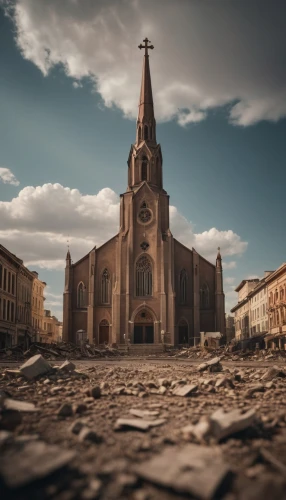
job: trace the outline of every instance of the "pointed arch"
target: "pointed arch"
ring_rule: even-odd
[[[152,264],[150,258],[144,254],[137,260],[136,265],[136,280],[135,278],[136,286],[136,296],[141,297],[152,296]]]
[[[101,303],[104,304],[110,304],[110,295],[111,287],[110,278],[110,274],[107,268],[105,268],[102,273],[101,278]]]
[[[144,181],[144,180],[147,181],[148,177],[148,158],[145,156],[142,157],[141,170],[141,180]]]
[[[85,308],[86,306],[86,288],[83,282],[79,282],[77,289],[77,308]]]
[[[148,126],[146,125],[144,125],[144,140],[148,140]]]
[[[180,304],[186,304],[187,300],[187,273],[185,269],[182,269],[180,273],[179,280],[179,296]]]
[[[205,309],[209,308],[209,288],[207,283],[204,283],[200,290],[200,307],[201,309]]]

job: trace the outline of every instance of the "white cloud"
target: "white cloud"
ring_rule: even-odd
[[[236,261],[232,261],[228,262],[224,262],[224,269],[232,269],[236,268]]]
[[[84,87],[83,86],[83,84],[79,82],[75,81],[74,80],[73,84],[72,84],[75,89],[80,88]]]
[[[0,181],[1,181],[5,184],[10,184],[16,186],[17,186],[20,184],[19,182],[9,168],[0,167]]]
[[[119,197],[115,192],[108,188],[103,189],[95,195],[83,195],[76,189],[72,189],[56,184],[46,184],[36,187],[29,186],[21,190],[17,196],[8,202],[0,202],[0,239],[2,244],[21,257],[28,266],[59,270],[64,268],[68,238],[71,251],[72,259],[75,261],[87,254],[95,245],[99,246],[115,235],[119,228]],[[215,228],[199,233],[195,233],[191,223],[172,205],[170,209],[171,229],[175,237],[188,247],[193,247],[206,258],[214,263],[217,252],[217,247],[220,246],[223,257],[232,255],[243,254],[248,244],[242,241],[238,235],[231,230],[220,231]],[[59,298],[51,295],[52,298]]]
[[[233,277],[228,277],[224,278],[224,283],[230,285],[234,283],[235,282],[235,278]]]
[[[275,121],[286,115],[286,97],[285,56],[286,34],[282,1],[274,6],[271,2],[248,1],[216,3],[210,0],[203,2],[190,2],[167,0],[123,0],[119,2],[112,0],[6,0],[6,4],[15,6],[13,13],[16,29],[16,41],[24,57],[33,62],[46,76],[56,64],[63,64],[67,75],[75,81],[73,86],[79,86],[82,78],[90,77],[107,107],[116,106],[122,110],[125,116],[134,118],[137,107],[142,56],[136,47],[146,35],[156,45],[151,57],[151,67],[157,120],[169,120],[175,118],[181,126],[204,119],[210,109],[228,104],[230,122],[244,126],[263,120]]]

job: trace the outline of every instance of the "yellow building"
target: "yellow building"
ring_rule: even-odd
[[[45,302],[44,292],[46,285],[46,283],[42,281],[38,278],[38,273],[35,271],[33,271],[34,278],[33,282],[32,297],[32,325],[34,336],[34,340],[39,341],[43,331],[44,309],[44,300]]]
[[[49,310],[45,310],[44,312],[43,325],[43,329],[41,333],[40,340],[42,342],[49,343],[56,342],[60,342],[62,339],[62,322],[59,321],[56,317],[51,315],[51,311]]]

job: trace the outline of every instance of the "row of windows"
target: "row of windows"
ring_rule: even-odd
[[[32,325],[34,328],[41,329],[42,327],[42,321],[40,319],[36,318],[32,318]]]
[[[251,318],[251,320],[255,320],[260,318],[258,317],[262,317],[265,316],[266,312],[266,308],[265,304],[262,304],[262,305],[254,310],[252,310],[250,314]]]
[[[278,291],[277,287],[275,291],[275,293],[271,292],[269,296],[269,305],[275,304],[278,300],[285,300],[286,290],[285,292],[285,287],[280,286]]]
[[[38,299],[34,297],[33,298],[33,306],[35,306],[37,308],[41,308],[43,304],[42,303],[42,299]]]
[[[16,285],[15,287],[16,281],[16,275],[3,266],[1,262],[0,264],[0,289],[2,289],[7,292],[13,294],[11,295],[15,295],[16,291]]]
[[[153,276],[151,260],[145,254],[138,259],[136,264],[135,291],[137,297],[147,297],[152,296],[153,290]],[[101,304],[111,304],[111,280],[109,271],[105,268],[101,277]],[[187,286],[188,278],[186,270],[184,269],[180,271],[179,280],[179,302],[183,305],[187,303]],[[87,295],[87,289],[83,282],[79,282],[77,290],[77,308],[84,308],[88,306]],[[209,286],[205,283],[200,290],[200,305],[201,309],[205,309],[209,307],[210,300],[209,299]]]
[[[286,309],[285,307],[281,307],[283,308],[278,309],[271,314],[270,317],[270,327],[275,327],[280,325],[285,324],[286,320]]]
[[[0,319],[11,322],[15,322],[15,303],[12,301],[0,298]]]
[[[258,293],[253,297],[251,299],[251,303],[253,303],[259,300],[259,298],[262,299],[263,295],[266,295],[266,289],[265,287],[263,292],[263,290],[259,293]]]

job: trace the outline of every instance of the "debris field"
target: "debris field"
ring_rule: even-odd
[[[111,363],[84,362],[69,360],[62,362],[49,361],[37,353],[15,368],[8,364],[0,369],[0,482],[1,498],[15,500],[129,499],[134,500],[177,499],[192,498],[205,500],[218,499],[231,500],[286,499],[286,367],[281,363],[263,369],[255,362],[252,367],[225,366],[220,356],[208,357],[199,364],[180,364],[180,360],[169,362],[128,361],[116,360]]]

